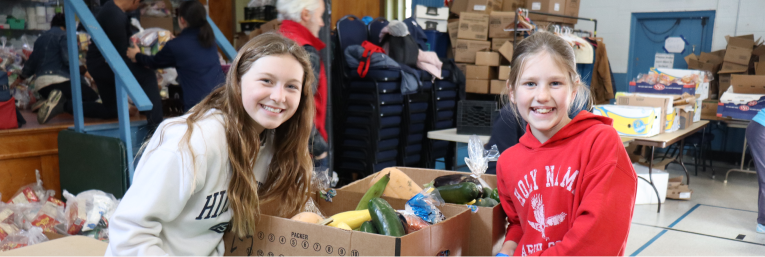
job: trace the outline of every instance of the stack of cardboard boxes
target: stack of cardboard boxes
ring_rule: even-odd
[[[709,94],[710,98],[701,104],[701,118],[710,120],[731,118],[738,119],[752,119],[757,112],[765,106],[765,56],[765,46],[762,40],[755,40],[753,34],[734,37],[726,37],[728,44],[725,50],[721,50],[709,53],[702,53],[698,56],[692,54],[685,57],[689,69],[705,70],[711,72],[715,79],[710,84]]]

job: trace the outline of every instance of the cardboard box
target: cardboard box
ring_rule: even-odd
[[[489,80],[497,78],[497,69],[493,67],[487,66],[470,65],[466,65],[466,79],[472,79]]]
[[[748,71],[748,65],[734,64],[736,63],[727,62],[723,62],[723,63],[720,70],[717,74],[723,74],[740,73],[744,73]]]
[[[579,16],[580,2],[580,0],[565,0],[566,4],[564,12],[564,15],[568,16],[577,17]],[[575,25],[578,23],[578,19],[564,19],[564,23],[567,23]]]
[[[684,129],[688,128],[692,125],[694,121],[695,111],[695,106],[691,105],[687,105],[683,106],[675,107],[675,112],[677,116],[676,122],[677,121],[678,123],[678,129]]]
[[[503,3],[502,7],[502,11],[507,12],[514,12],[519,8],[524,8],[526,5],[526,0],[504,0]]]
[[[679,125],[675,126],[677,123],[675,119],[675,110],[672,105],[673,103],[673,95],[655,95],[649,96],[634,94],[619,94],[617,97],[616,104],[619,105],[633,106],[656,107],[661,108],[661,113],[665,114],[660,116],[661,124],[666,124],[660,128],[659,134],[674,131],[679,129]]]
[[[161,28],[173,32],[174,30],[174,19],[171,17],[160,17],[142,16],[140,20],[140,24],[144,29],[155,28]]]
[[[447,30],[450,38],[451,46],[452,48],[456,48],[457,44],[458,35],[459,29],[459,22],[458,20],[456,21],[450,21],[447,26]]]
[[[480,13],[490,14],[493,11],[501,11],[502,7],[502,0],[469,0],[467,6],[467,12]]]
[[[498,76],[499,79],[502,80],[508,80],[511,71],[511,67],[509,66],[504,66],[504,65],[499,67]]]
[[[731,77],[731,85],[734,93],[749,94],[765,94],[765,75],[742,75],[732,74]]]
[[[489,94],[490,80],[484,79],[466,79],[466,87],[465,92],[470,93],[485,94]]]
[[[712,72],[714,74],[718,72],[721,64],[722,64],[722,59],[718,56],[714,54],[710,53],[703,53],[699,56],[697,56],[693,53],[685,57],[685,59],[688,65],[688,69],[703,70]]]
[[[333,256],[387,256],[402,255],[434,256],[447,250],[451,254],[460,255],[466,252],[469,246],[467,236],[470,232],[470,214],[467,208],[449,205],[438,207],[446,217],[446,220],[399,238],[356,231],[348,231],[337,228],[307,223],[269,215],[262,214],[256,228],[256,235],[249,235],[242,239],[231,233],[226,233],[223,238],[226,250],[225,255],[235,256],[256,255],[260,256],[299,255],[306,256],[310,255]],[[331,203],[315,198],[318,207],[324,215],[329,216],[345,211],[354,210],[363,193],[345,191],[338,193]],[[398,210],[403,209],[407,200],[384,197],[393,208]]]
[[[726,62],[743,65],[748,65],[753,51],[753,47],[755,43],[753,35],[744,35],[746,36],[731,37],[729,38],[725,56],[724,61]]]
[[[699,122],[701,119],[701,108],[703,101],[703,99],[697,99],[694,107],[693,120],[693,122]]]
[[[476,55],[476,65],[489,66],[495,66],[493,67],[499,66],[500,58],[499,53],[495,52],[485,52],[481,51],[483,52],[477,52]]]
[[[666,76],[672,82],[669,84],[663,84],[659,81],[633,81],[629,83],[628,92],[633,93],[665,94],[676,95],[681,95],[685,93],[692,95],[696,95],[696,88],[700,86],[699,83],[693,83],[687,84],[683,83],[679,84],[675,82],[675,78],[682,78],[688,76],[702,76],[702,72],[697,70],[677,69],[651,68],[651,73],[659,74],[659,77]],[[704,98],[708,97],[708,92],[701,97]]]
[[[626,106],[622,105],[596,105],[593,109],[593,114],[608,117],[613,119],[613,126],[621,136],[641,137],[650,137],[660,134],[662,127],[661,119],[662,109],[658,107]]]
[[[509,38],[513,36],[512,32],[504,31],[505,28],[513,24],[515,17],[515,12],[501,12],[495,11],[490,14],[489,27],[489,38]]]
[[[669,179],[667,189],[667,193],[666,197],[669,199],[682,200],[690,200],[692,194],[692,190],[687,185],[683,184],[683,177],[674,177]]]
[[[670,188],[674,188],[679,186],[683,184],[682,181],[683,181],[683,177],[673,177],[674,178],[670,178],[668,181],[667,187]]]
[[[731,85],[731,74],[720,74],[719,76],[719,80],[718,87],[719,85],[718,92],[718,98],[721,97],[724,92],[726,92]]]
[[[565,15],[566,0],[527,0],[527,4],[526,6],[529,11],[533,11],[561,15]],[[534,22],[538,21],[561,22],[565,23],[568,19],[563,18],[544,15],[533,14],[529,14],[529,18]]]
[[[478,207],[477,211],[470,214],[469,248],[466,254],[464,251],[462,255],[473,256],[493,256],[497,254],[501,248],[504,239],[507,223],[506,216],[500,204],[494,207]],[[467,174],[462,172],[402,167],[396,167],[410,177],[416,183],[420,185],[430,183],[434,179],[440,176],[456,174]],[[367,192],[372,176],[357,181],[338,190],[338,195],[345,191],[360,192]],[[492,188],[496,188],[497,184],[497,180],[495,175],[485,174],[480,177]],[[465,205],[454,205],[465,209]],[[457,256],[454,251],[450,255]]]
[[[718,118],[729,118],[745,120],[752,120],[755,115],[762,109],[765,108],[765,94],[742,94],[733,92],[733,88],[729,88],[728,91],[724,92],[720,98],[720,103],[718,104],[717,115]]]
[[[489,50],[491,46],[491,42],[487,41],[479,41],[473,40],[457,39],[457,45],[455,51],[455,62],[468,63],[475,63],[476,59],[476,53],[480,51]]]
[[[757,63],[756,64],[755,71],[755,75],[765,75],[765,55],[759,57],[760,59],[761,60]]]
[[[513,41],[506,41],[499,50],[499,52],[507,61],[512,62],[512,58],[514,53],[514,50]]]
[[[710,120],[715,120],[717,117],[717,109],[719,102],[720,101],[714,100],[705,100],[702,102],[701,115],[701,119]]]
[[[416,18],[417,23],[421,26],[423,30],[435,30],[443,33],[447,33],[448,24],[448,20],[439,20],[420,18]]]
[[[502,94],[505,88],[506,84],[506,80],[491,80],[490,89],[490,94],[498,94],[496,95]]]
[[[659,194],[659,198],[657,200],[656,192],[652,186],[648,183],[639,179],[636,192],[635,204],[657,204],[659,201],[664,204],[666,197],[669,175],[665,170],[668,161],[673,161],[669,159],[659,163],[654,163],[650,177],[649,179],[648,165],[641,163],[633,163],[633,168],[638,176],[650,181],[652,180]]]
[[[504,43],[509,41],[512,42],[513,40],[513,38],[511,37],[509,38],[493,38],[491,39],[492,45],[491,50],[494,51],[498,52],[501,47],[502,47]]]
[[[489,15],[481,13],[462,13],[459,22],[459,26],[458,39],[483,40],[488,40],[489,24]]]
[[[468,0],[452,0],[450,4],[450,12],[456,14],[458,17],[461,13],[469,11],[468,10]]]
[[[448,20],[449,16],[449,7],[430,7],[422,5],[416,5],[415,10],[415,17],[417,18],[435,20]]]
[[[460,71],[462,71],[463,74],[467,74],[467,65],[469,64],[460,63],[456,63],[456,65]]]

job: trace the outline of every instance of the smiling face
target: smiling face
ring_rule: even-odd
[[[573,89],[571,77],[545,50],[529,57],[525,63],[516,86],[511,90],[509,98],[516,106],[517,110],[528,123],[534,136],[542,142],[550,138],[572,120],[568,116],[569,109],[576,93]]]
[[[242,102],[247,113],[255,122],[259,133],[266,129],[275,129],[294,115],[299,106],[303,83],[304,71],[300,63],[291,54],[264,56],[255,61],[247,72],[241,77]]]

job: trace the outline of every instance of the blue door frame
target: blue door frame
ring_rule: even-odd
[[[636,44],[639,26],[638,20],[664,19],[681,19],[686,18],[696,19],[707,18],[707,22],[703,32],[705,36],[702,41],[702,45],[694,51],[698,55],[702,51],[707,52],[711,52],[712,39],[714,28],[714,24],[716,13],[715,11],[692,11],[688,12],[669,12],[647,13],[632,13],[630,32],[630,42],[627,77],[627,81],[623,82],[626,84],[638,74],[634,72],[646,72],[648,71],[635,71],[634,62],[638,48]],[[684,60],[675,58],[677,63],[679,61],[684,62]]]

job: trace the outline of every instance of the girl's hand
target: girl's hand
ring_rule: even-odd
[[[134,45],[131,45],[127,50],[127,56],[132,62],[136,62],[135,56],[140,52],[139,48]]]
[[[500,251],[500,254],[505,254],[509,256],[513,256],[514,252],[518,245],[516,242],[512,241],[506,241]]]

